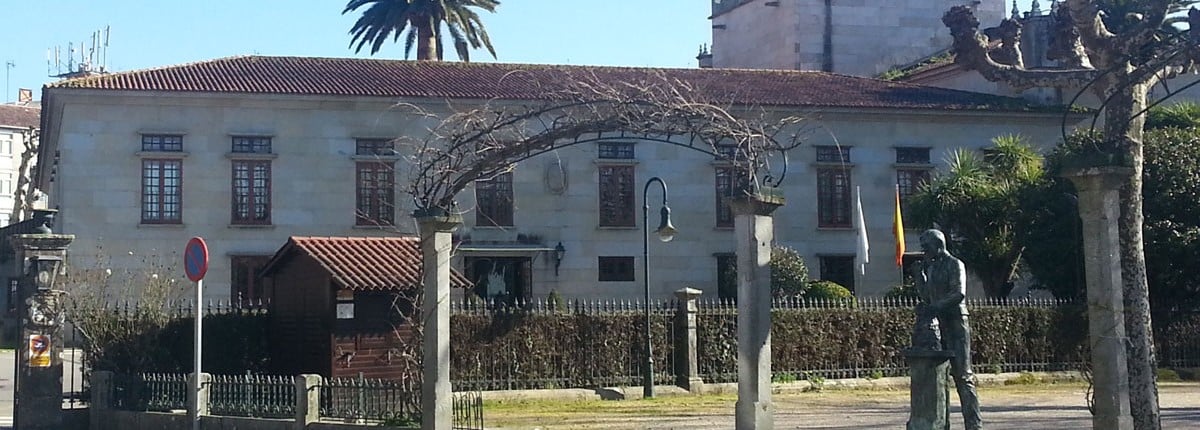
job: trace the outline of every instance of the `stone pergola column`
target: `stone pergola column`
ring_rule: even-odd
[[[698,309],[697,300],[702,294],[701,290],[690,288],[683,288],[673,292],[678,301],[675,322],[679,335],[674,338],[676,356],[675,361],[676,385],[694,393],[701,389],[703,382],[699,375],[698,360],[698,352],[697,315]]]
[[[1117,222],[1120,214],[1119,190],[1133,170],[1125,167],[1093,167],[1067,170],[1062,175],[1072,181],[1078,192],[1078,211],[1082,222],[1083,248],[1088,309],[1089,340],[1091,347],[1092,373],[1094,384],[1094,399],[1093,430],[1121,430],[1134,428],[1130,410],[1122,284],[1121,280],[1120,247]]]
[[[20,337],[17,341],[17,383],[15,388],[14,423],[16,429],[25,430],[57,429],[63,427],[62,400],[62,386],[63,364],[60,356],[65,338],[63,334],[64,311],[62,300],[63,291],[56,289],[55,281],[65,259],[68,246],[74,239],[73,235],[52,234],[48,225],[52,223],[53,214],[41,213],[41,225],[34,230],[38,233],[12,235],[10,240],[16,255],[17,273],[22,274],[16,297],[20,321]]]
[[[423,377],[421,399],[422,411],[421,430],[452,430],[452,392],[450,378],[450,336],[449,327],[450,305],[450,256],[452,244],[451,233],[462,224],[461,216],[417,210],[414,214],[418,227],[421,241],[423,277],[422,318],[423,330],[422,349],[423,353],[422,372]]]
[[[774,406],[772,401],[770,332],[771,322],[770,261],[774,229],[772,213],[785,202],[782,196],[757,193],[751,195],[731,198],[730,203],[735,216],[735,234],[737,258],[737,285],[738,399],[736,403],[736,430],[762,429],[773,429]]]

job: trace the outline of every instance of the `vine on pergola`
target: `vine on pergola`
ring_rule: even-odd
[[[720,99],[692,84],[657,74],[647,79],[617,82],[604,81],[591,74],[571,74],[565,81],[542,84],[544,97],[536,101],[492,100],[467,109],[454,111],[429,129],[428,135],[418,138],[402,138],[400,142],[411,147],[409,189],[418,212],[454,211],[455,196],[477,180],[488,179],[509,171],[519,162],[537,155],[584,142],[611,139],[643,139],[683,146],[713,155],[717,159],[727,162],[747,178],[749,191],[778,186],[786,171],[786,152],[799,146],[807,130],[801,116],[769,112],[765,109],[734,104],[734,94],[726,94]],[[772,175],[771,154],[781,154],[784,162],[780,173]],[[525,79],[517,72],[505,79]],[[425,115],[437,118],[437,114],[421,111]]]

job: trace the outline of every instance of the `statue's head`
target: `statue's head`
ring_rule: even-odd
[[[930,256],[942,253],[946,248],[946,240],[944,234],[940,231],[936,229],[930,229],[925,231],[920,235],[919,240],[922,251],[928,256]]]

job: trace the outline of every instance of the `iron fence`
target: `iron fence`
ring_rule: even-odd
[[[483,404],[482,393],[478,391],[467,391],[463,392],[456,392],[453,396],[453,429],[458,430],[482,430],[484,426]]]
[[[415,421],[419,421],[420,401],[419,386],[400,380],[366,379],[360,374],[358,378],[324,378],[320,386],[320,416],[347,420],[380,421],[399,423]]]
[[[187,410],[187,394],[188,390],[187,375],[180,374],[146,373],[131,375],[114,375],[111,386],[111,407],[121,410],[142,411],[154,411],[167,412],[177,410]]]
[[[456,344],[452,337],[452,378],[454,386],[470,390],[495,390],[583,388],[641,385],[646,361],[644,330],[646,307],[643,302],[634,300],[563,301],[529,300],[512,304],[474,300],[451,302],[452,313],[459,317],[487,319],[495,327],[513,327],[514,331],[488,332],[501,338],[492,338],[483,343]],[[653,380],[656,385],[675,383],[675,339],[682,335],[674,321],[677,310],[676,301],[650,301],[651,341],[653,345]]]
[[[293,418],[296,413],[296,384],[293,377],[287,376],[245,374],[247,375],[212,375],[209,384],[209,410],[212,415],[255,417],[266,418]]]

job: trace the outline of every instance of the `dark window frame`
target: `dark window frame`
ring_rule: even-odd
[[[852,147],[847,146],[816,145],[815,147],[815,161],[821,163],[851,163],[851,151]]]
[[[848,289],[851,293],[855,292],[855,255],[818,255],[819,269],[819,279],[834,282]]]
[[[272,154],[272,137],[266,136],[231,136],[231,152],[235,153],[250,154]]]
[[[930,156],[931,148],[927,147],[895,147],[895,162],[898,164],[930,164]]]
[[[272,216],[272,164],[270,160],[247,159],[238,159],[231,162],[231,223],[238,225],[270,225]],[[246,172],[246,177],[239,177],[239,173]]]
[[[141,224],[182,224],[183,195],[183,164],[181,159],[166,159],[149,158],[142,159],[141,180]],[[169,175],[174,171],[174,176]],[[174,185],[170,184],[173,179]]]
[[[271,259],[272,255],[230,255],[231,280],[230,287],[230,300],[239,305],[262,303],[269,299],[269,283],[266,278],[259,277],[261,271]]]
[[[479,180],[475,181],[476,205],[476,226],[493,227],[510,227],[514,225],[514,218],[515,206],[513,190],[513,172],[506,172],[485,180]]]
[[[360,226],[395,225],[395,171],[394,163],[381,161],[358,161],[355,169],[356,175],[355,196],[356,194],[355,223]]]
[[[636,227],[636,209],[635,205],[636,195],[636,173],[634,165],[615,165],[598,165],[598,205],[599,227]]]
[[[714,186],[715,200],[715,228],[734,228],[734,215],[727,198],[731,197],[738,191],[749,185],[749,177],[744,170],[731,165],[715,167],[715,182]]]
[[[821,167],[816,169],[817,173],[817,196],[818,228],[852,228],[851,213],[851,201],[852,177],[850,168],[836,167]]]
[[[144,134],[141,136],[142,144],[142,151],[153,152],[183,152],[183,136],[172,134]]]
[[[597,155],[599,159],[636,159],[635,144],[630,142],[598,142]]]
[[[636,281],[636,262],[634,257],[630,256],[597,256],[598,282],[629,282]]]
[[[394,139],[370,138],[368,139],[356,139],[355,144],[355,154],[361,156],[396,156]]]

